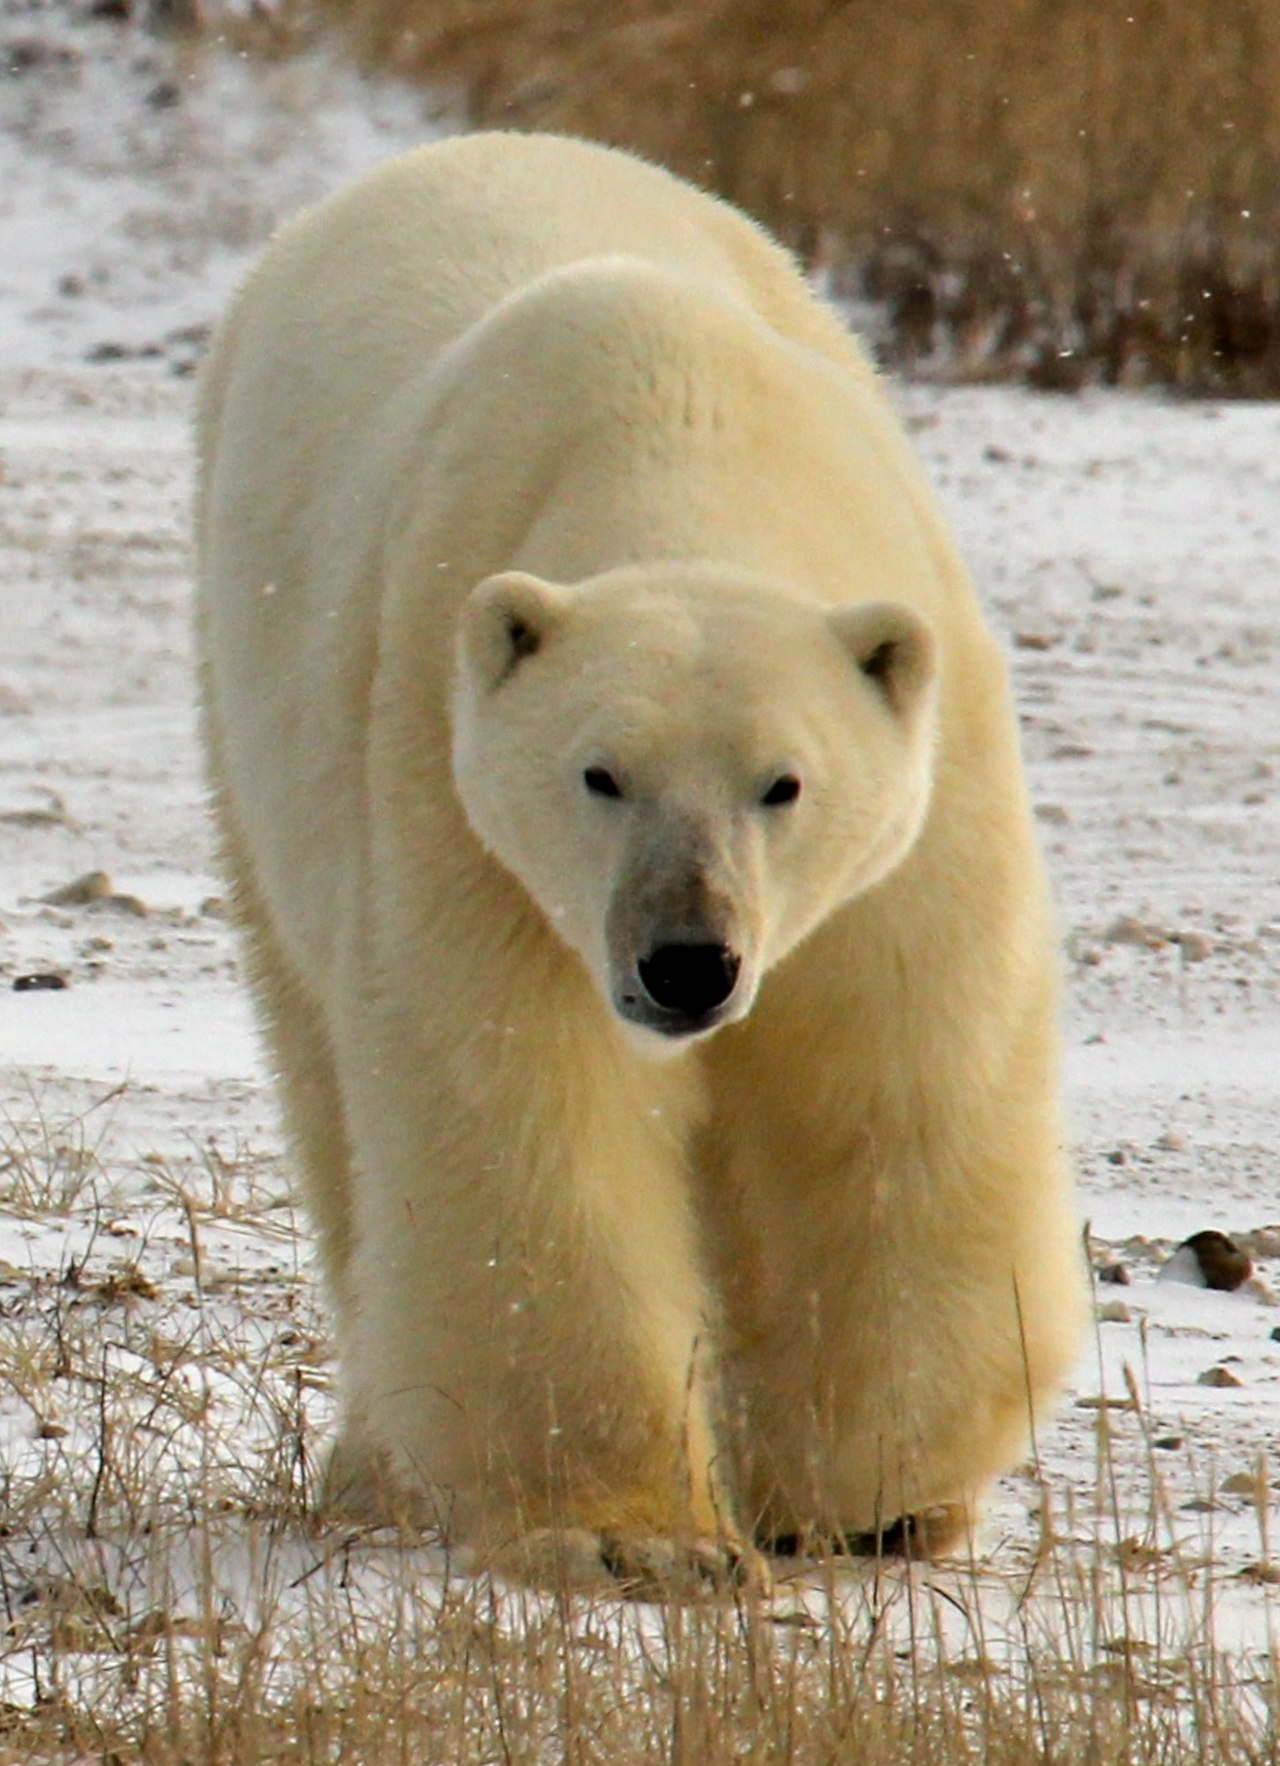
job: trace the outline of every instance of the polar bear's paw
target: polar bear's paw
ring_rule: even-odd
[[[885,1527],[845,1534],[840,1547],[850,1556],[888,1556],[932,1560],[956,1555],[969,1547],[974,1517],[964,1504],[940,1504],[899,1517]]]
[[[763,1597],[771,1591],[772,1578],[764,1559],[751,1548],[729,1539],[699,1538],[687,1541],[665,1536],[570,1527],[534,1529],[486,1555],[486,1567],[494,1572],[541,1586],[616,1593],[633,1599],[686,1601],[744,1592]]]
[[[828,1535],[816,1529],[778,1534],[761,1543],[765,1549],[780,1557],[890,1557],[930,1561],[964,1552],[970,1543],[974,1521],[973,1513],[962,1503],[937,1505],[898,1517],[880,1527]]]

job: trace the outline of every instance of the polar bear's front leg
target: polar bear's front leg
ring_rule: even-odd
[[[674,1582],[734,1579],[744,1550],[720,1482],[713,1424],[714,1320],[696,1254],[685,1164],[685,1124],[694,1103],[691,1083],[672,1067],[615,1071],[611,1083],[586,1087],[581,1064],[556,1075],[554,1043],[543,1037],[537,1064],[511,1060],[512,1037],[465,1094],[456,1083],[457,1062],[411,1054],[403,1071],[395,1040],[376,1036],[380,1057],[348,1091],[361,1158],[356,1180],[355,1327],[341,1359],[350,1408],[368,1442],[341,1450],[335,1462],[385,1459],[399,1506],[488,1562],[542,1581],[550,1569],[576,1582],[608,1575],[629,1587]]]

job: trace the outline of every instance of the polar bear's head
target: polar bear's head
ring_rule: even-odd
[[[824,608],[773,585],[692,565],[619,569],[566,588],[514,571],[489,578],[470,593],[460,619],[454,713],[454,772],[464,810],[478,838],[521,883],[567,944],[579,953],[613,1011],[654,1052],[741,1018],[750,1010],[762,976],[837,908],[881,880],[906,854],[924,821],[931,779],[936,669],[933,638],[921,616],[894,602]]]

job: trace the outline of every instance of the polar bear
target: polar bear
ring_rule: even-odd
[[[222,849],[336,1321],[343,1402],[328,1491],[351,1511],[437,1525],[480,1564],[580,1581],[739,1574],[754,1552],[885,1545],[941,1552],[965,1535],[988,1480],[1016,1459],[1076,1350],[1085,1290],[1058,1106],[1054,929],[1023,787],[1006,668],[876,374],[778,246],[736,211],[628,155],[567,139],[502,133],[456,138],[397,158],[284,229],[229,311],[202,382],[198,621],[204,728]]]

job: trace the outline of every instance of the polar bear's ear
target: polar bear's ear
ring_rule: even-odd
[[[513,570],[484,579],[468,596],[461,610],[458,638],[459,664],[476,686],[488,691],[500,685],[526,658],[536,654],[565,613],[569,598],[565,591],[534,576]]]
[[[874,602],[836,608],[827,616],[831,628],[863,675],[875,683],[896,713],[906,718],[922,707],[931,696],[937,673],[937,647],[932,629],[920,615],[902,603]]]

